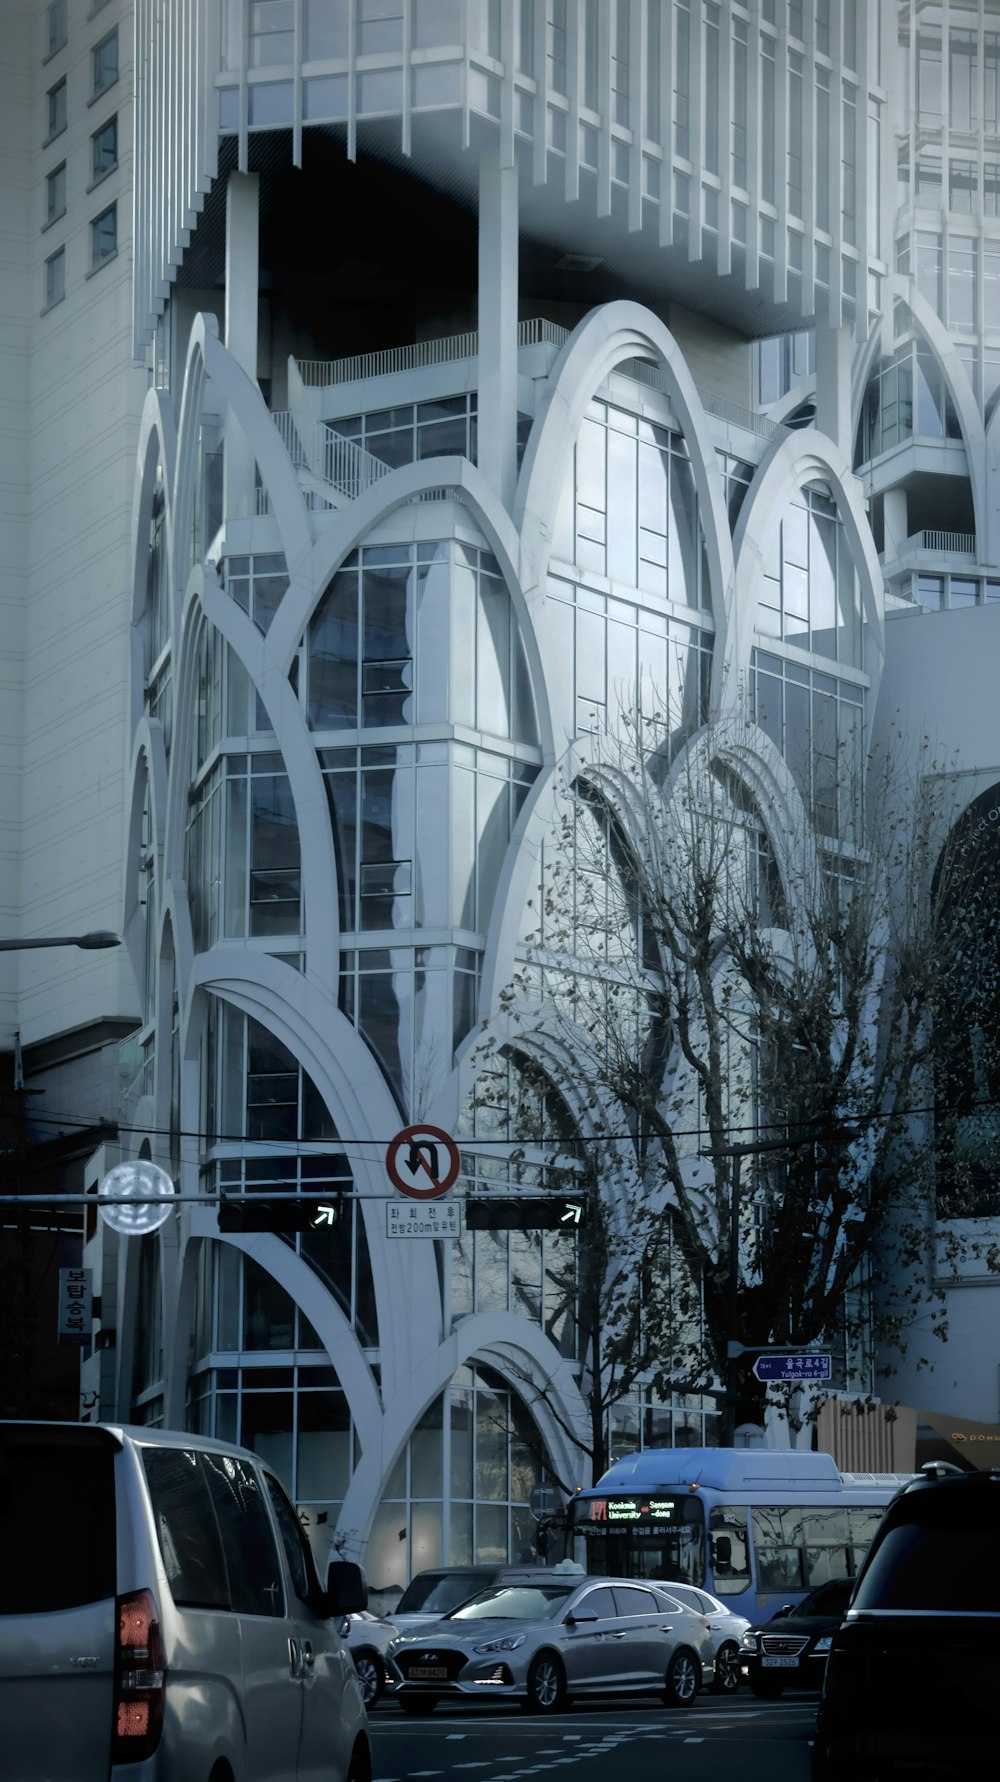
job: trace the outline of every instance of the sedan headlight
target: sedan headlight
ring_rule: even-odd
[[[523,1644],[526,1637],[524,1634],[509,1636],[504,1636],[474,1647],[473,1651],[478,1654],[488,1654],[515,1650]]]
[[[820,1638],[816,1643],[813,1649],[814,1655],[828,1655],[831,1649],[832,1641],[832,1635],[828,1635]]]
[[[757,1635],[753,1632],[749,1630],[743,1633],[741,1641],[742,1649],[746,1652],[756,1652],[757,1648]]]

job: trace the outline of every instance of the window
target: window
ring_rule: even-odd
[[[51,139],[65,130],[67,121],[67,96],[66,81],[64,77],[47,92],[47,140]]]
[[[113,257],[117,251],[117,206],[113,204],[91,222],[91,269],[95,270],[107,260]]]
[[[294,1590],[299,1598],[306,1602],[315,1597],[315,1586],[310,1553],[300,1523],[281,1486],[270,1474],[264,1474],[265,1481],[279,1530]]]
[[[0,1617],[33,1616],[67,1611],[84,1605],[104,1604],[110,1613],[115,1590],[115,1503],[114,1450],[111,1440],[99,1429],[68,1425],[49,1428],[11,1423],[0,1429],[0,1536],[5,1561],[0,1582]],[[68,1565],[62,1542],[33,1538],[30,1531],[56,1527],[65,1512],[66,1479],[72,1476],[74,1535],[80,1546]]]
[[[401,0],[357,0],[357,47],[360,54],[398,51],[402,49],[403,33],[403,11]]]
[[[44,306],[46,310],[61,302],[65,295],[65,249],[59,249],[56,253],[48,258],[45,263]]]
[[[293,60],[294,46],[294,8],[291,0],[254,0],[251,10],[251,29],[250,58],[252,67],[264,67],[289,63]]]
[[[92,135],[92,181],[97,182],[118,165],[118,137],[117,116],[113,116],[97,131]]]
[[[66,163],[63,162],[48,174],[46,180],[46,225],[50,224],[66,213]]]
[[[230,1584],[233,1608],[236,1612],[279,1617],[284,1611],[284,1595],[279,1557],[258,1476],[243,1459],[210,1453],[201,1456],[222,1538]]]
[[[46,57],[50,57],[65,45],[67,38],[67,0],[52,0],[46,11]]]
[[[108,89],[118,79],[119,69],[117,26],[92,49],[92,95],[96,97]]]
[[[149,1447],[142,1452],[161,1556],[174,1603],[181,1607],[229,1609],[230,1590],[219,1531],[200,1458],[195,1451]]]

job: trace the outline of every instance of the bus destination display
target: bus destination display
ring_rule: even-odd
[[[588,1536],[599,1536],[627,1529],[646,1535],[657,1535],[675,1531],[681,1524],[684,1499],[677,1497],[638,1497],[611,1496],[587,1499],[577,1505],[574,1520],[575,1531]]]

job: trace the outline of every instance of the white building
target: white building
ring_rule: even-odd
[[[282,0],[85,5],[22,5],[6,55],[48,112],[5,125],[21,208],[9,236],[20,292],[13,425],[33,451],[12,453],[16,722],[4,726],[11,804],[3,832],[6,923],[20,934],[111,925],[124,876],[124,932],[142,1011],[120,1123],[124,1155],[150,1154],[205,1201],[126,1251],[104,1233],[87,1249],[117,1346],[84,1364],[84,1392],[115,1414],[235,1436],[268,1453],[308,1512],[359,1545],[379,1586],[433,1561],[521,1552],[531,1542],[524,1393],[557,1473],[579,1475],[580,1357],[552,1286],[565,1237],[472,1232],[451,1243],[387,1238],[387,1142],[414,1121],[457,1135],[469,1190],[538,1180],[509,1161],[513,1132],[470,1117],[476,1033],[495,1024],[516,962],[549,790],[570,747],[585,759],[622,686],[651,677],[681,738],[711,719],[759,717],[753,768],[786,788],[785,823],[802,821],[794,779],[799,739],[831,724],[853,749],[892,712],[959,749],[971,800],[1000,777],[990,709],[967,698],[1000,624],[995,397],[1000,382],[998,8],[645,0]],[[134,992],[111,965],[39,967],[26,954],[6,1007],[41,1066],[104,1017],[134,1029]],[[989,1420],[998,1413],[989,1283],[955,1287],[952,1338],[938,1367],[942,1409]],[[214,1196],[269,1188],[343,1196],[338,1227],[292,1236],[220,1233]],[[641,1436],[670,1443],[715,1440],[717,1400],[680,1393],[645,1410]],[[88,90],[111,32],[136,81],[118,114],[118,162],[99,166],[106,94]],[[82,621],[59,609],[89,523],[101,544]],[[58,1078],[60,1107],[93,1094]],[[66,62],[67,128],[54,137]]]

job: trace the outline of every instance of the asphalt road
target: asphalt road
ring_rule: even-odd
[[[515,1707],[484,1712],[480,1706],[439,1708],[425,1720],[405,1718],[394,1702],[381,1703],[371,1718],[376,1782],[423,1782],[452,1777],[458,1782],[516,1782],[528,1776],[555,1779],[572,1764],[578,1782],[708,1782],[807,1782],[816,1703],[812,1697],[790,1697],[775,1703],[760,1703],[746,1691],[729,1703],[704,1695],[689,1709],[672,1709],[642,1704],[619,1709],[595,1704],[540,1718],[527,1716]]]

